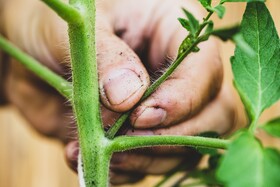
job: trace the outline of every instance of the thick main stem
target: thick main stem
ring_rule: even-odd
[[[83,24],[68,23],[69,27],[69,34],[71,54],[72,71],[73,81],[73,105],[77,120],[79,136],[80,150],[82,157],[83,175],[86,187],[106,187],[108,183],[109,163],[110,154],[105,150],[109,141],[105,138],[101,120],[99,102],[98,77],[96,53],[95,26],[95,0],[85,0],[81,1],[77,0],[71,0],[70,5],[79,7],[79,8],[83,17]]]

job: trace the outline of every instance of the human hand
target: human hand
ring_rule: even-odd
[[[201,18],[200,11],[196,4],[192,1],[185,2],[170,0],[164,2],[157,0],[152,1],[146,0],[136,3],[130,0],[110,0],[98,3],[97,32],[97,42],[100,91],[100,97],[103,104],[102,109],[103,122],[105,126],[111,125],[120,113],[130,109],[137,103],[150,83],[148,71],[153,77],[168,65],[168,57],[175,57],[180,43],[187,34],[175,19],[181,16],[181,7],[185,7]],[[195,135],[207,131],[215,131],[222,135],[232,129],[236,120],[236,111],[235,104],[230,92],[226,86],[222,86],[223,71],[217,46],[213,38],[209,41],[201,44],[201,51],[188,57],[167,81],[163,83],[155,93],[134,110],[129,120],[136,131],[128,130],[127,135],[158,135],[162,134]],[[32,0],[21,2],[14,0],[6,4],[3,14],[4,32],[10,40],[52,69],[68,78],[67,69],[69,62],[69,55],[66,30],[66,25],[48,9],[42,3]],[[18,107],[36,129],[46,135],[57,137],[67,143],[66,150],[66,155],[71,164],[75,164],[77,155],[78,145],[69,138],[71,120],[65,115],[71,113],[71,107],[64,106],[65,100],[52,89],[44,84],[33,75],[18,64],[12,62],[6,86],[8,99]],[[111,168],[113,172],[111,179],[113,183],[121,183],[137,179],[147,173],[156,174],[164,173],[185,160],[193,156],[192,150],[159,148],[160,152],[152,150],[116,154],[113,159]],[[33,4],[32,10],[28,11],[27,3]]]

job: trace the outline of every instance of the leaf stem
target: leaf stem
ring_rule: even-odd
[[[209,12],[207,16],[203,19],[203,22],[204,23],[200,24],[200,26],[195,36],[197,39],[199,37],[203,29],[204,29],[208,22],[210,18],[213,14],[213,12]]]
[[[164,81],[168,79],[168,78],[175,70],[177,68],[187,55],[191,53],[193,49],[200,41],[198,38],[189,48],[188,50],[187,50],[172,63],[168,68],[165,73],[160,76],[145,92],[141,99],[140,100],[135,106],[138,106],[139,104],[140,103],[149,97]],[[120,117],[115,123],[106,133],[106,137],[110,139],[113,139],[118,131],[129,116],[135,107],[134,108],[127,112],[121,115]]]
[[[116,152],[139,148],[154,146],[172,145],[173,146],[177,145],[178,146],[202,147],[214,148],[219,149],[226,149],[230,142],[229,140],[226,140],[214,138],[210,138],[195,136],[167,136],[158,135],[154,136],[123,136],[117,137],[110,143],[111,151]]]
[[[97,63],[96,54],[95,24],[96,16],[96,0],[91,0],[73,1],[73,0],[69,3],[74,6],[80,6],[84,11],[83,23],[79,25],[70,23],[68,24],[69,28],[69,33],[72,69],[73,85],[73,106],[77,121],[80,149],[82,157],[83,173],[86,187],[104,187],[108,185],[109,163],[110,154],[107,150],[107,144],[109,144],[109,140],[105,137],[100,112]]]
[[[257,128],[258,122],[258,121],[260,114],[258,115],[257,116],[255,119],[253,119],[249,126],[249,129],[248,129],[251,134],[254,135],[255,132]]]
[[[127,119],[131,113],[133,111],[131,110],[129,111],[128,111],[120,116],[117,120],[112,126],[105,134],[105,136],[109,139],[113,139],[117,133],[119,129],[120,129],[123,124]]]
[[[56,89],[59,92],[67,99],[71,99],[72,95],[72,87],[70,83],[55,73],[32,57],[25,53],[10,42],[7,40],[1,35],[0,36],[0,48],[5,52],[16,59],[18,61],[23,64],[26,68],[34,73],[39,77],[44,80],[50,85]]]
[[[73,24],[78,24],[82,23],[84,19],[83,19],[82,15],[79,11],[79,10],[72,6],[63,2],[60,0],[41,0],[52,9],[63,19],[67,22]]]
[[[196,34],[196,36],[192,44],[182,55],[178,56],[174,62],[168,68],[165,73],[160,76],[146,91],[140,101],[134,106],[137,106],[143,101],[149,97],[164,81],[168,79],[168,78],[175,70],[177,68],[187,55],[189,55],[198,44],[202,41],[203,41],[203,37],[199,37],[200,34],[207,24],[210,17],[212,16],[213,12],[209,12],[209,14],[203,20],[203,22],[198,30]],[[110,138],[108,139],[113,139],[118,131],[129,116],[131,114],[132,110],[136,108],[137,107],[134,107],[129,111],[121,115],[121,116],[112,126],[106,133],[106,137]]]

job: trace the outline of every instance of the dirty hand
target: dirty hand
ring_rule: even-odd
[[[102,116],[105,127],[113,124],[121,112],[131,109],[139,100],[149,85],[151,80],[156,78],[176,56],[177,50],[181,42],[187,34],[176,19],[183,16],[180,7],[185,7],[198,17],[202,17],[199,6],[195,1],[163,0],[108,0],[97,2],[97,53],[99,73],[100,95],[102,103]],[[223,86],[223,70],[216,42],[213,38],[200,45],[200,52],[187,57],[170,78],[166,81],[146,100],[135,109],[130,118],[130,122],[136,131],[129,129],[125,134],[134,135],[195,135],[209,131],[215,131],[220,134],[226,133],[232,129],[237,119],[235,101],[227,86]],[[6,0],[0,15],[1,30],[5,36],[19,47],[53,70],[70,80],[69,47],[66,24],[40,1],[36,0]],[[71,166],[75,166],[78,150],[78,144],[75,140],[74,126],[71,108],[61,96],[18,63],[11,58],[5,84],[7,99],[15,105],[37,130],[43,134],[61,139],[66,144],[66,156]],[[119,153],[114,155],[111,164],[111,183],[118,183],[131,182],[141,178],[146,174],[163,174],[184,161],[195,162],[193,151],[182,148],[168,148],[162,147],[134,152]]]

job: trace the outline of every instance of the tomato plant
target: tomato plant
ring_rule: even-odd
[[[200,51],[198,44],[207,40],[211,34],[225,40],[231,40],[236,43],[235,54],[231,59],[235,85],[244,104],[250,120],[246,128],[239,131],[233,136],[227,139],[215,137],[210,133],[198,136],[115,136],[118,131],[131,112],[124,113],[108,131],[104,131],[100,115],[100,110],[95,38],[95,0],[70,0],[69,4],[56,0],[42,0],[68,23],[72,73],[73,81],[70,83],[48,69],[13,45],[1,36],[0,41],[0,47],[8,54],[15,58],[60,92],[64,96],[71,101],[77,121],[81,154],[79,158],[80,186],[91,187],[95,186],[102,187],[108,186],[109,162],[113,153],[137,148],[162,145],[173,145],[194,147],[203,154],[210,155],[208,169],[196,169],[188,174],[192,177],[198,179],[199,183],[211,186],[228,186],[245,187],[249,186],[266,187],[280,187],[280,179],[278,175],[280,171],[280,152],[274,148],[265,148],[255,135],[257,129],[262,129],[273,136],[280,137],[280,118],[268,122],[263,125],[259,125],[259,118],[263,111],[279,100],[280,96],[280,40],[272,18],[263,0],[222,0],[216,5],[210,0],[198,0],[209,13],[201,22],[185,9],[183,11],[186,17],[178,19],[182,25],[189,33],[181,44],[176,58],[163,75],[156,80],[146,91],[141,101],[150,96],[173,72],[187,55]],[[248,2],[241,25],[223,29],[216,29],[210,18],[215,12],[222,19],[226,11],[223,3]],[[224,154],[216,149],[225,149]]]

